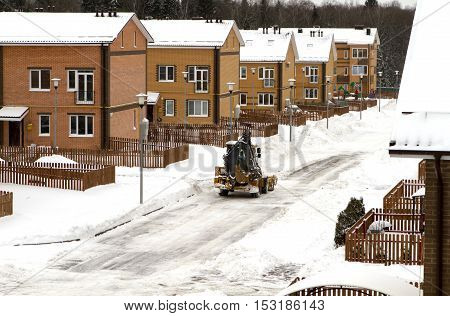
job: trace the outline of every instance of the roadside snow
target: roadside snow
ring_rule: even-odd
[[[63,156],[59,155],[53,155],[51,156],[44,156],[36,160],[35,162],[42,163],[57,163],[74,164],[78,164],[78,163]]]

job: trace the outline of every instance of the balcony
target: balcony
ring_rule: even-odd
[[[88,91],[82,90],[78,90],[80,91],[75,91],[74,97],[75,99],[75,104],[80,105],[87,105],[94,104],[95,102],[95,92],[92,90],[86,90]]]

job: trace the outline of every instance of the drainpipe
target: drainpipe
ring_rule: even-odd
[[[214,124],[218,124],[220,120],[220,95],[219,97],[220,92],[219,87],[220,89],[220,80],[219,75],[220,71],[219,66],[220,68],[220,50],[216,47],[214,50],[214,89],[213,96],[214,100],[213,102],[214,114],[213,119],[214,117]]]
[[[283,83],[283,63],[281,62],[279,63],[278,64],[278,111],[282,111],[282,103],[283,99],[282,95]]]
[[[322,63],[322,101],[324,105],[326,101],[326,95],[327,91],[325,91],[326,89],[326,63]]]
[[[435,171],[437,179],[437,203],[436,207],[438,224],[437,227],[437,273],[438,277],[437,281],[438,293],[439,297],[444,295],[442,288],[443,282],[442,283],[443,273],[443,201],[443,182],[441,164],[441,155],[434,155],[435,167]]]
[[[106,150],[109,146],[109,121],[110,117],[108,109],[109,101],[109,47],[105,45],[101,47],[101,74],[102,72],[101,81],[101,147]]]

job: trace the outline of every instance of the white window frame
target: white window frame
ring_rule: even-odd
[[[307,77],[309,77],[309,82],[313,84],[317,84],[319,81],[319,67],[315,66],[308,66],[307,69],[308,74]]]
[[[318,99],[318,88],[305,88],[304,95],[305,95],[305,99],[314,100]],[[312,98],[311,95],[311,91],[312,93]]]
[[[258,93],[258,106],[263,106],[270,107],[274,106],[274,94],[272,93]],[[261,97],[263,101],[263,103],[261,103],[261,102]],[[267,104],[265,104],[266,100],[267,97]]]
[[[173,99],[166,99],[164,103],[165,109],[165,116],[171,117],[175,116],[175,100]],[[168,108],[170,102],[172,106],[172,110],[171,113],[169,113]]]
[[[247,78],[247,67],[245,66],[240,66],[240,79],[242,80],[246,80]],[[245,74],[243,77],[243,73]]]
[[[344,50],[344,59],[347,60],[349,59],[349,50]]]
[[[68,70],[67,71],[67,91],[70,92],[76,92],[78,89],[78,81],[77,79],[78,75],[78,71],[75,69],[70,69]],[[74,77],[75,87],[71,88],[70,85],[70,73],[74,73],[75,79]]]
[[[355,76],[361,76],[359,75],[367,76],[368,68],[368,66],[366,65],[353,65],[352,68],[352,75]],[[360,68],[364,69],[364,73],[359,72],[361,71],[355,72],[355,70],[356,68]]]
[[[352,59],[364,59],[368,58],[368,49],[366,48],[352,48]],[[360,53],[362,53],[362,56],[360,56]],[[355,55],[355,50],[356,52],[356,58]],[[363,53],[364,51],[365,53],[365,54]]]
[[[344,67],[344,76],[349,76],[349,68],[348,67]]]
[[[158,65],[158,82],[175,82],[175,66],[171,65]],[[165,68],[166,73],[165,74],[165,79],[161,79],[161,68]],[[169,75],[169,68],[172,68],[173,79],[168,79]]]
[[[78,114],[72,114],[74,115],[69,115],[69,137],[84,137],[88,138],[94,136],[95,131],[94,126],[95,128],[94,119],[94,115]],[[79,126],[79,117],[81,117],[82,116],[86,117],[85,118],[85,126],[86,134],[78,134]],[[72,134],[72,117],[76,117],[76,134]],[[88,123],[90,117],[92,120],[92,134],[88,134]]]
[[[188,101],[187,107],[188,117],[208,117],[209,100],[188,100],[187,103]],[[200,103],[200,114],[195,114],[195,103],[198,102]],[[194,114],[190,114],[190,107],[193,103],[194,109]],[[206,109],[206,114],[204,111],[205,107]]]
[[[275,79],[274,81],[275,75],[275,69],[272,67],[259,67],[258,70],[258,80],[262,80],[264,88],[273,88],[275,85]]]
[[[247,106],[248,102],[248,97],[247,93],[240,93],[239,98],[239,102],[241,106]],[[245,103],[242,103],[242,97],[245,97]]]
[[[196,67],[195,74],[195,92],[198,93],[208,93],[209,89],[209,70],[207,66],[203,67],[199,66],[201,67]],[[199,84],[201,89],[197,89]],[[204,84],[206,84],[206,89],[204,89]],[[200,78],[198,76],[199,73],[201,73]],[[205,75],[206,73],[206,79],[204,79]]]
[[[29,91],[48,92],[50,91],[50,88],[51,82],[49,82],[49,88],[47,89],[42,89],[42,84],[41,80],[42,76],[42,71],[49,71],[49,78],[51,78],[51,69],[49,68],[44,68],[40,69],[29,69]],[[39,88],[33,88],[32,85],[32,72],[39,72]],[[51,81],[51,80],[52,79],[48,80]]]
[[[39,114],[39,136],[50,136],[50,135],[51,129],[50,131],[51,125],[51,115],[49,114]],[[42,117],[48,117],[48,133],[42,133],[42,120],[41,122]]]
[[[209,67],[207,66],[188,66],[188,82],[194,83],[195,85],[195,92],[198,93],[208,93],[209,91]],[[197,75],[198,71],[202,72],[206,72],[206,81],[204,80],[198,80]],[[206,82],[206,90],[201,89],[199,90],[198,91],[197,86],[198,82]],[[193,73],[190,72],[193,71]]]

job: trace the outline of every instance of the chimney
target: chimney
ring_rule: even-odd
[[[371,29],[369,28],[367,28],[366,33],[366,35],[370,36],[371,34]]]
[[[302,28],[298,28],[298,33],[303,33],[303,29]]]

